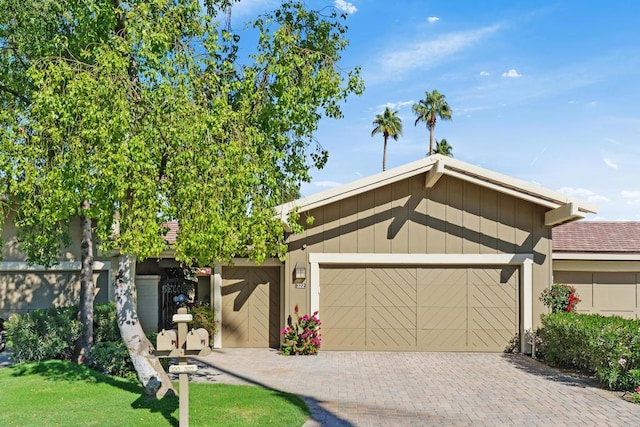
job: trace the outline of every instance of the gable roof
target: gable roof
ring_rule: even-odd
[[[553,253],[563,252],[568,253],[601,253],[640,254],[640,222],[604,222],[580,221],[555,227],[552,232],[553,238]]]
[[[285,224],[289,213],[295,209],[301,212],[307,211],[351,197],[421,174],[425,174],[425,186],[430,189],[442,175],[447,175],[550,208],[545,217],[546,225],[553,226],[583,218],[587,213],[597,213],[597,209],[594,205],[542,187],[531,183],[513,178],[448,157],[437,154],[341,186],[324,191],[283,204],[276,208],[279,216]]]

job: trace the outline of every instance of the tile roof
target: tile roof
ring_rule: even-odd
[[[164,224],[168,229],[167,234],[166,232],[165,238],[168,244],[171,245],[175,244],[177,238],[178,228],[178,222],[176,221],[170,221]]]
[[[585,221],[579,221],[558,226],[552,229],[553,243],[553,252],[590,252],[613,253],[640,253],[640,222],[623,221],[609,222]]]

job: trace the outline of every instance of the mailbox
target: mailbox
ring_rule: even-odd
[[[196,329],[191,329],[188,333],[186,339],[186,350],[201,350],[209,346],[209,334],[207,330],[203,328]]]
[[[175,349],[178,347],[178,343],[177,330],[174,329],[170,330],[163,330],[157,335],[157,351],[170,351]]]

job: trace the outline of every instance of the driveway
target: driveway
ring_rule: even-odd
[[[617,394],[602,389],[588,380],[550,368],[526,356],[509,354],[374,352],[322,352],[317,356],[285,357],[270,349],[223,349],[213,351],[211,355],[198,359],[201,367],[191,380],[238,384],[256,384],[301,395],[311,408],[312,418],[304,426],[399,426],[406,425],[509,426],[518,425],[535,426],[566,425],[621,426],[638,425],[640,418],[640,406],[622,400]]]

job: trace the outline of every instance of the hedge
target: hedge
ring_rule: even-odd
[[[595,374],[598,380],[613,390],[633,390],[640,385],[640,320],[623,319],[617,316],[607,317],[595,314],[581,314],[562,312],[557,312],[542,316],[542,327],[537,331],[540,341],[539,354],[547,361],[555,365],[577,369],[583,372]]]

